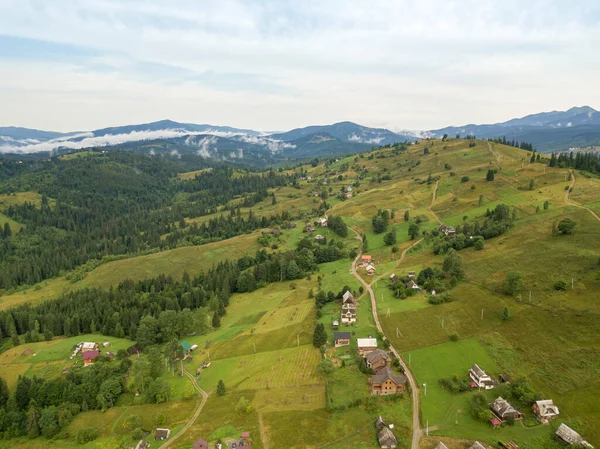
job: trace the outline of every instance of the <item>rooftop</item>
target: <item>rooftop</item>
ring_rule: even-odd
[[[351,333],[349,332],[334,332],[333,335],[334,340],[342,339],[346,339],[350,340],[351,338]]]
[[[364,347],[377,347],[377,339],[375,338],[358,338],[357,340],[357,344],[359,348]]]

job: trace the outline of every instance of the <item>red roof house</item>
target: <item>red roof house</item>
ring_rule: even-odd
[[[370,262],[372,258],[372,256],[368,255],[362,255],[361,258],[362,261],[368,261]]]
[[[489,420],[489,421],[493,428],[495,429],[500,428],[502,423],[497,417],[494,417]]]
[[[100,352],[96,350],[92,351],[87,351],[83,353],[84,366],[85,365],[86,366],[94,363],[94,359],[98,357],[100,354]]]
[[[241,437],[242,438],[246,439],[250,438],[250,432],[242,432]]]

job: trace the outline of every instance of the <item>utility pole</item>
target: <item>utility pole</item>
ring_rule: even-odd
[[[574,289],[574,278],[572,278],[572,289]]]
[[[532,293],[530,289],[529,296],[529,302],[531,305],[532,301]]]
[[[427,419],[426,426],[426,436],[429,436],[428,431],[428,421]]]
[[[299,346],[299,334],[297,334],[297,346]]]
[[[423,383],[424,391],[424,395],[426,398],[427,392],[427,384],[425,383]]]
[[[443,329],[444,327],[444,320],[442,317],[442,320],[441,325]]]
[[[483,321],[484,315],[484,310],[482,307],[481,314],[481,318]]]
[[[253,343],[254,351],[255,354],[256,352],[256,350],[255,343]]]
[[[411,362],[411,353],[409,353],[409,359],[408,363],[410,366]]]

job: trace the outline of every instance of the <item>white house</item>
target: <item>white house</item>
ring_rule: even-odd
[[[473,381],[476,385],[474,386],[478,387],[483,388],[487,390],[492,389],[497,385],[497,382],[491,379],[491,377],[485,373],[485,371],[480,368],[476,363],[469,369],[469,376]]]
[[[318,220],[318,224],[322,227],[326,227],[328,226],[328,222],[326,218],[319,218]]]
[[[535,402],[532,407],[534,413],[542,423],[547,423],[555,418],[559,415],[559,410],[557,406],[553,404],[553,400],[541,400]]]
[[[98,350],[98,346],[96,343],[92,342],[83,342],[81,348],[83,353],[84,352],[90,351],[94,351]]]
[[[377,339],[375,338],[358,338],[357,341],[358,353],[363,356],[368,353],[376,349],[377,349]]]

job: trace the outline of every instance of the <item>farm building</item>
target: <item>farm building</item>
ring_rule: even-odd
[[[208,449],[208,442],[205,440],[203,439],[199,439],[194,443],[193,448],[194,449]]]
[[[416,273],[413,271],[409,271],[408,273],[408,277],[411,278],[412,278],[416,277]]]
[[[476,441],[468,448],[471,449],[487,449],[482,444],[477,441]]]
[[[166,428],[157,428],[155,432],[154,439],[154,440],[159,441],[165,440],[168,439],[171,433],[171,430]]]
[[[334,346],[336,347],[347,346],[349,345],[351,340],[351,336],[350,332],[335,332],[333,333],[334,341]]]
[[[390,274],[390,278],[391,282],[396,282],[398,280],[398,276],[397,278],[396,274],[392,274],[391,276]]]
[[[512,440],[508,440],[510,441],[499,441],[498,444],[499,444],[501,448],[508,449],[520,449],[520,447]]]
[[[295,228],[297,227],[297,223],[295,222],[291,222],[288,224],[288,228],[291,229]]]
[[[448,446],[446,446],[443,442],[439,442],[435,447],[434,449],[449,449]]]
[[[339,322],[338,320],[334,320],[332,323],[332,327],[335,329],[338,329],[339,327]]]
[[[388,353],[380,349],[375,349],[365,355],[365,360],[368,367],[374,370],[377,370],[385,367],[389,367],[391,363],[390,357]]]
[[[517,419],[522,418],[522,414],[517,410],[509,403],[504,399],[502,397],[498,397],[491,405],[490,407],[492,411],[501,421],[505,421],[508,419]]]
[[[502,423],[502,421],[496,417],[492,417],[494,418],[490,418],[488,422],[489,422],[492,427],[492,428],[497,429],[501,427]]]
[[[376,269],[372,264],[368,264],[366,267],[366,271],[368,275],[374,275],[376,271]]]
[[[546,423],[556,418],[559,414],[559,410],[557,406],[553,404],[553,400],[541,400],[535,402],[532,407],[533,412],[538,419],[543,423]]]
[[[442,232],[447,236],[456,234],[456,232],[455,228],[441,224],[437,229]]]
[[[389,395],[398,393],[404,391],[407,378],[403,375],[399,375],[394,372],[387,366],[377,371],[376,374],[372,375],[369,381],[371,388],[371,395]]]
[[[305,232],[311,233],[315,231],[315,227],[309,223],[307,223],[304,229],[304,233]]]
[[[87,351],[83,353],[83,356],[84,366],[94,365],[94,361],[99,355],[100,357],[100,352],[96,350],[92,350],[94,351]]]
[[[378,433],[377,436],[379,444],[382,449],[389,448],[397,448],[397,440],[395,436],[391,430],[387,427],[383,427]]]
[[[491,379],[491,377],[482,369],[476,364],[471,366],[469,372],[469,376],[473,381],[476,385],[474,386],[478,387],[483,388],[487,390],[492,389],[497,385],[497,382]]]
[[[570,445],[578,445],[590,448],[594,448],[591,444],[584,440],[582,436],[578,433],[566,425],[567,424],[562,423],[559,427],[555,434],[556,438]]]
[[[375,338],[357,338],[357,346],[359,355],[363,356],[372,351],[377,349],[377,339]]]
[[[314,239],[318,242],[323,242],[325,241],[325,237],[323,235],[319,234],[314,237]]]
[[[142,440],[140,440],[135,447],[135,449],[149,449],[150,447],[150,443],[145,442]]]
[[[328,222],[326,218],[319,218],[318,221],[318,225],[322,227],[326,227],[328,226]]]
[[[411,280],[406,283],[406,287],[411,288],[415,290],[420,290],[420,288],[417,283]]]
[[[383,427],[387,427],[387,426],[382,416],[380,414],[377,419],[376,419],[374,423],[375,427],[377,430],[381,430]]]
[[[362,255],[361,258],[362,262],[368,263],[371,262],[372,258],[372,256],[368,255]]]
[[[98,349],[98,344],[97,344],[93,342],[83,342],[81,346],[81,348],[82,352],[93,351],[97,351]]]

